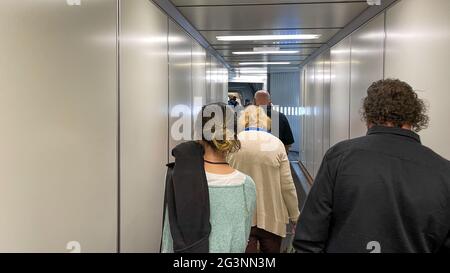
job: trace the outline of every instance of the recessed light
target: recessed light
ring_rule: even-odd
[[[240,65],[244,65],[242,66],[249,65],[287,65],[291,63],[289,62],[242,62],[240,63],[238,64]]]
[[[241,74],[267,74],[267,69],[265,68],[238,68],[240,69],[236,69],[235,72]]]
[[[305,40],[316,39],[320,38],[321,35],[317,34],[293,34],[291,35],[255,35],[233,36],[216,36],[217,40],[222,41],[252,41],[283,40]]]
[[[284,51],[281,50],[277,51],[254,51],[236,52],[232,52],[232,54],[237,55],[259,55],[276,54],[296,54],[300,52],[298,51]]]

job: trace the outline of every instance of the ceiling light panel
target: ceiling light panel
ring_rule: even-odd
[[[288,65],[292,63],[289,62],[242,62],[238,64],[243,66],[247,65]]]
[[[279,50],[277,51],[244,51],[232,52],[232,54],[237,55],[262,55],[279,54],[297,54],[300,52],[298,51],[287,51]]]
[[[217,40],[220,41],[260,41],[281,40],[309,40],[318,39],[322,36],[318,34],[292,34],[288,35],[254,35],[232,36],[216,36]]]

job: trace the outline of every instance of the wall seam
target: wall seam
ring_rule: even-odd
[[[349,86],[348,91],[349,103],[348,108],[349,106],[348,119],[348,139],[352,138],[351,137],[351,97],[352,79],[352,35],[350,35],[349,38],[349,74],[348,78]]]
[[[167,48],[166,52],[167,70],[167,111],[168,109],[167,116],[167,163],[171,162],[170,161],[170,150],[169,152],[170,146],[170,45],[169,41],[170,35],[170,20],[168,16],[166,16],[167,20],[167,33],[166,38]]]
[[[323,64],[322,72],[323,76],[322,74],[322,141],[321,146],[322,144],[322,156],[323,156],[325,152],[324,145],[325,118],[325,61],[326,63],[325,59],[326,55],[325,55],[322,60],[322,66]]]
[[[386,77],[386,58],[387,34],[387,9],[383,12],[384,18],[384,32],[383,49],[383,79],[387,78]]]
[[[303,111],[304,115],[303,113],[301,121],[302,123],[301,127],[302,141],[302,146],[300,160],[305,164],[307,163],[304,161],[305,145],[305,123],[306,111],[305,102],[306,82],[306,76],[307,76],[306,72],[306,68],[304,69],[302,69],[302,78],[301,89],[302,87],[301,94],[301,104],[303,107],[302,111]]]
[[[121,92],[120,69],[120,45],[121,23],[121,0],[117,0],[117,7],[116,34],[116,60],[117,94],[117,174],[118,178],[117,183],[117,239],[117,248],[116,252],[119,253],[121,252],[121,96],[120,98]]]

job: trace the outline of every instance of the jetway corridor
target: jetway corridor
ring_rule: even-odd
[[[381,190],[407,203],[394,202],[396,215],[401,215],[407,235],[394,235],[406,241],[407,249],[381,241],[381,252],[421,252],[417,245],[426,245],[426,252],[450,246],[450,211],[440,211],[438,221],[430,217],[428,226],[442,231],[448,223],[448,240],[435,233],[427,236],[444,242],[438,246],[413,238],[416,229],[407,227],[419,222],[420,215],[431,215],[436,207],[450,209],[450,146],[450,76],[450,0],[383,0],[379,1],[291,0],[1,0],[0,7],[0,167],[0,252],[65,253],[73,252],[158,253],[166,242],[172,251],[178,247],[173,224],[170,190],[179,198],[182,186],[167,188],[171,165],[178,157],[176,148],[195,140],[206,141],[197,133],[205,127],[205,104],[220,107],[229,103],[229,94],[239,95],[240,108],[227,107],[237,116],[232,128],[236,137],[240,113],[246,117],[243,132],[274,136],[277,152],[271,151],[272,160],[250,153],[238,156],[258,144],[210,142],[226,151],[226,162],[213,162],[200,174],[209,180],[221,180],[209,172],[227,164],[247,176],[244,185],[256,185],[256,191],[245,196],[246,221],[261,221],[270,214],[275,220],[252,226],[246,239],[265,229],[283,239],[282,247],[291,250],[321,252],[304,242],[321,236],[328,228],[319,228],[313,234],[298,218],[317,226],[341,211],[350,219],[371,210],[345,201],[360,202],[359,194]],[[380,95],[392,78],[410,85],[415,96],[402,107],[410,116],[426,110],[423,129],[408,123],[393,124],[402,114],[382,107],[387,101],[370,101],[368,89]],[[350,237],[368,240],[342,246],[338,241],[348,229],[344,224],[320,250],[332,252],[369,252],[370,242],[379,242],[356,230]],[[398,130],[388,142],[393,145],[400,134],[421,143],[421,152],[392,149],[399,157],[387,153],[380,139],[370,143],[364,135],[386,136],[384,125]],[[213,203],[201,203],[202,196],[184,203],[185,207],[208,208],[207,214],[191,214],[203,217],[216,209]],[[377,170],[399,183],[390,188],[383,175],[373,176],[361,182],[354,177]],[[278,181],[277,187],[269,183],[263,189],[276,188],[279,192],[262,196],[257,179]],[[251,127],[248,123],[254,113],[258,123],[263,116],[273,123],[267,128]],[[293,140],[287,145],[274,128],[285,134],[282,117],[288,125]],[[388,233],[385,229],[373,231],[369,224],[355,220],[354,229],[362,227],[376,234]],[[426,185],[407,186],[411,176],[425,180]],[[369,167],[361,163],[367,151],[375,151]],[[263,89],[268,103],[258,103],[258,88]],[[441,193],[432,203],[425,199],[439,188]],[[382,124],[374,123],[376,114],[390,117]],[[189,161],[187,175],[193,174],[195,158]],[[405,216],[418,203],[425,209]],[[254,175],[252,161],[264,167]],[[273,247],[255,243],[255,251]],[[357,187],[345,194],[335,192],[352,186]],[[339,200],[346,205],[330,213]],[[174,236],[168,243],[163,240],[165,232]],[[291,224],[297,232],[283,230],[286,224]],[[309,195],[324,203],[306,202]],[[253,105],[270,107],[261,113]],[[248,196],[254,198],[255,206],[248,205]],[[229,199],[239,205],[236,193]],[[416,105],[415,101],[424,102],[424,110]],[[206,189],[197,185],[195,195]],[[208,196],[224,197],[210,190]],[[380,86],[372,85],[381,80],[388,80]],[[368,113],[370,106],[382,109]],[[415,189],[424,195],[410,195]],[[271,212],[265,207],[280,206]],[[345,222],[333,219],[330,225]],[[224,114],[222,122],[226,124],[229,118]],[[275,175],[272,164],[281,171]],[[395,162],[382,169],[388,160]],[[319,217],[327,208],[329,215]],[[420,170],[422,175],[409,175]],[[401,107],[396,100],[392,107]],[[370,221],[380,220],[374,215]]]

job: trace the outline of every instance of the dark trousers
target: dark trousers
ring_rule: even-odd
[[[246,253],[258,253],[258,242],[259,244],[259,248],[260,252],[265,253],[280,253],[281,244],[282,240],[282,237],[264,230],[256,227],[252,227],[251,230],[249,241],[248,245],[246,249]]]

